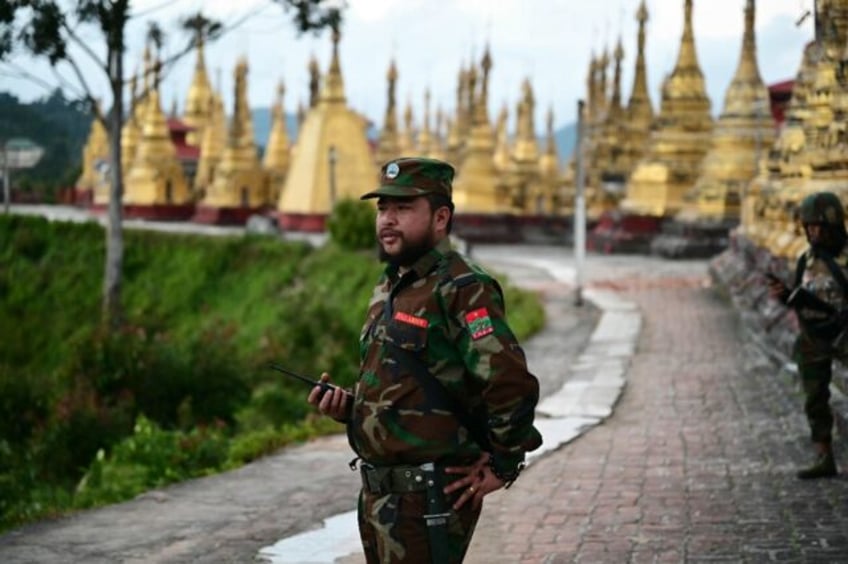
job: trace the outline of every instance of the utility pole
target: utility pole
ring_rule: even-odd
[[[335,145],[331,145],[328,150],[329,174],[329,192],[331,212],[336,203],[336,175],[335,170],[337,159],[337,153]]]
[[[574,209],[574,246],[575,268],[575,306],[583,306],[584,267],[585,259],[586,233],[585,184],[585,176],[583,158],[584,119],[584,102],[581,98],[577,105],[578,116],[577,127],[577,136],[575,157],[576,171],[576,189]]]
[[[8,153],[5,139],[0,141],[0,150],[2,150],[3,170],[3,183],[4,205],[4,212],[7,216],[10,212],[11,189],[10,185],[9,170]]]

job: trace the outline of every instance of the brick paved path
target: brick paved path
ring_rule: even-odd
[[[810,452],[797,384],[774,368],[746,342],[732,309],[699,280],[689,278],[670,279],[667,283],[618,287],[624,297],[638,304],[644,313],[644,327],[620,403],[606,422],[530,467],[511,491],[494,495],[486,508],[467,560],[471,563],[560,562],[615,563],[640,562],[848,562],[848,477],[803,483],[793,477],[796,466],[809,462]],[[848,452],[837,452],[843,467],[848,467]]]

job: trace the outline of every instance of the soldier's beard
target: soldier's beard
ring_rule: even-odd
[[[416,240],[410,240],[403,234],[400,235],[402,242],[400,250],[394,254],[387,253],[383,245],[378,243],[379,247],[379,257],[381,261],[394,266],[403,267],[409,267],[428,252],[436,246],[435,233],[432,224],[427,232]]]

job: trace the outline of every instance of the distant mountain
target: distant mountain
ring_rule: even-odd
[[[271,108],[266,107],[252,109],[252,117],[254,128],[254,135],[256,144],[264,149],[265,145],[268,143],[272,122]],[[286,116],[286,124],[289,137],[292,141],[296,139],[298,127],[296,115],[287,113]]]
[[[564,166],[568,162],[572,155],[576,141],[576,123],[569,123],[555,130],[554,134],[561,165]],[[264,148],[268,141],[271,127],[271,109],[266,107],[252,109],[256,145]],[[297,136],[297,117],[291,113],[286,115],[288,133],[291,140],[295,140]],[[544,147],[544,139],[540,139],[540,147]]]
[[[571,158],[576,144],[577,132],[577,123],[571,123],[554,130],[554,135],[557,147],[561,165],[565,166]]]

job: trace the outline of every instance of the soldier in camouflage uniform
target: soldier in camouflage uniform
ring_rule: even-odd
[[[808,196],[800,203],[799,216],[810,246],[799,258],[796,270],[795,290],[791,291],[777,279],[770,280],[770,294],[795,310],[801,330],[794,347],[794,358],[797,363],[805,396],[805,411],[811,431],[811,438],[816,448],[817,458],[813,465],[797,472],[798,479],[811,479],[836,476],[837,470],[832,445],[833,416],[829,403],[833,359],[841,354],[835,343],[846,326],[848,299],[848,258],[846,227],[843,208],[837,196],[829,192],[819,192]]]
[[[462,562],[486,495],[510,484],[519,475],[526,453],[541,445],[541,436],[533,424],[538,395],[538,380],[528,372],[524,353],[506,321],[503,295],[497,282],[481,268],[451,249],[449,238],[453,216],[452,190],[453,168],[446,162],[421,158],[401,158],[382,166],[380,187],[361,198],[378,198],[377,228],[381,259],[388,264],[372,295],[360,339],[360,378],[353,395],[337,388],[323,395],[317,386],[308,398],[321,412],[346,422],[350,443],[360,458],[363,486],[358,503],[359,527],[368,563],[425,562]]]

